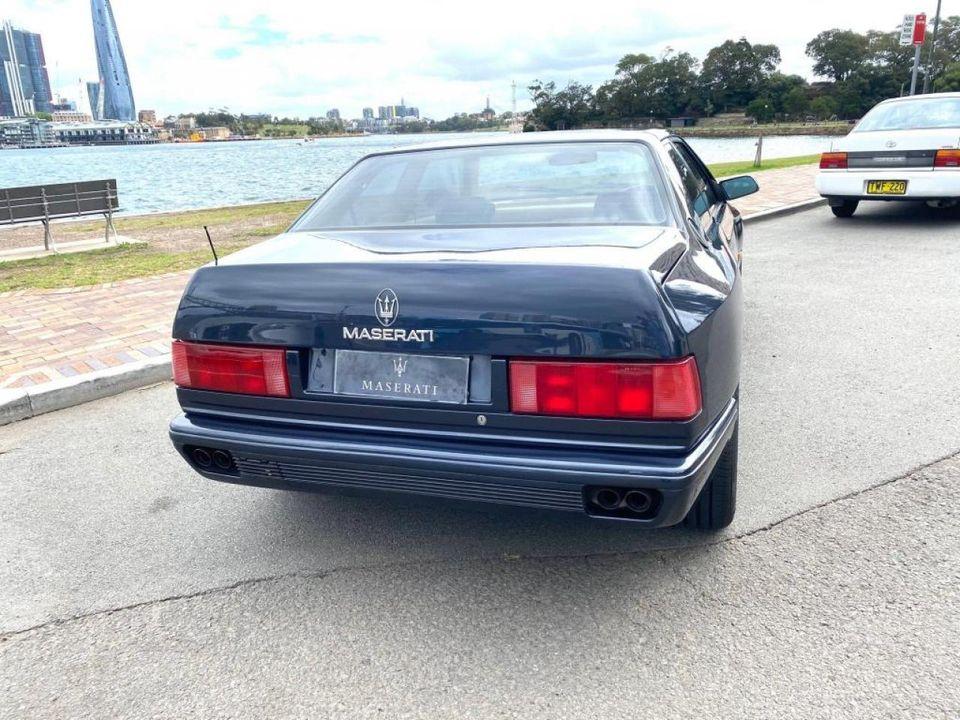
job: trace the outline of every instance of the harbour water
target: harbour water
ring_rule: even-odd
[[[297,140],[87,147],[0,151],[0,188],[73,181],[116,178],[123,214],[137,214],[315,197],[362,155],[380,149],[466,136],[457,134],[389,135],[320,139],[305,143]],[[754,138],[689,138],[691,145],[707,163],[752,159],[756,148]],[[785,136],[764,138],[764,154],[766,158],[813,154],[829,149],[833,138],[820,136]]]

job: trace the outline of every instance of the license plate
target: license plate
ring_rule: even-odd
[[[465,404],[468,396],[469,357],[436,356],[345,350],[338,350],[335,357],[334,378],[334,393],[354,396],[397,399],[441,403]]]
[[[899,180],[872,180],[867,182],[866,193],[872,195],[905,195],[907,188],[907,181]]]

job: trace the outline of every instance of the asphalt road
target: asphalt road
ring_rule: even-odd
[[[735,524],[718,537],[672,529],[648,532],[524,511],[422,507],[415,501],[367,501],[224,486],[194,477],[169,446],[164,426],[177,409],[171,386],[158,386],[0,428],[0,717],[690,717],[960,717],[960,306],[960,215],[909,206],[865,206],[852,221],[837,221],[824,208],[748,227],[745,257],[747,320],[742,396],[740,506]]]

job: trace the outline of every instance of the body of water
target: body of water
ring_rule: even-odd
[[[375,150],[460,137],[477,137],[473,134],[377,135],[362,137],[320,139],[306,143],[294,140],[62,148],[0,151],[0,187],[9,187],[116,178],[123,214],[135,214],[316,197],[357,159]],[[707,163],[746,160],[755,156],[755,138],[691,138],[687,140]],[[769,158],[811,154],[828,150],[833,138],[820,136],[775,136],[764,139],[764,156]]]

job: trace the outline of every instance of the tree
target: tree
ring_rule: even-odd
[[[774,118],[774,108],[773,103],[769,98],[763,97],[758,97],[750,102],[746,108],[746,114],[754,119],[759,123],[768,123]]]
[[[817,119],[823,120],[827,120],[835,116],[837,111],[837,103],[831,98],[827,96],[819,96],[810,103],[810,110]]]
[[[785,108],[786,98],[797,89],[796,95],[802,92],[804,98],[808,98],[809,84],[799,75],[785,75],[779,72],[774,72],[763,82],[759,90],[759,95],[769,98],[773,105],[775,114],[780,116],[794,114]]]
[[[529,113],[529,120],[535,127],[552,130],[582,127],[597,117],[596,106],[592,86],[571,81],[563,90],[558,91],[554,82],[543,83],[537,79],[528,89],[535,107]]]
[[[950,16],[942,19],[937,34],[937,45],[933,61],[929,70],[934,81],[951,65],[960,61],[960,16]],[[928,42],[930,42],[930,35],[932,31],[932,23],[928,28]],[[923,60],[926,61],[926,53]]]
[[[944,68],[946,69],[937,76],[934,82],[934,88],[936,92],[953,92],[960,91],[960,62],[956,62]]]
[[[782,101],[782,109],[784,114],[794,119],[802,119],[805,115],[809,108],[810,104],[807,91],[804,87],[796,86],[786,93]]]
[[[849,30],[832,29],[820,33],[806,45],[806,54],[814,60],[813,72],[822,77],[828,77],[837,82],[844,80],[867,61],[868,53],[868,41],[866,36]]]
[[[781,60],[779,49],[774,45],[752,45],[744,37],[737,41],[729,40],[709,51],[703,63],[699,84],[704,101],[708,100],[715,106],[727,109],[731,107],[743,107],[758,95],[763,82],[775,71]]]
[[[596,107],[605,120],[621,121],[653,118],[664,119],[685,113],[695,104],[698,61],[688,53],[675,54],[669,49],[658,61],[647,55],[628,55],[623,57],[617,66],[617,75],[598,89],[596,95]]]

